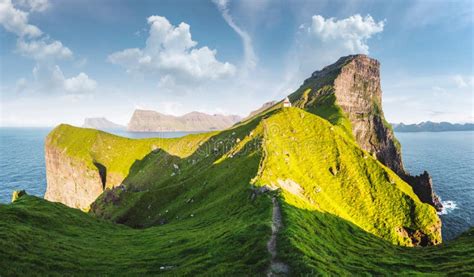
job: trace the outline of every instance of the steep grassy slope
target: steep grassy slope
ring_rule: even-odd
[[[283,189],[285,201],[300,208],[329,212],[356,224],[365,230],[396,244],[405,245],[422,245],[437,244],[441,242],[440,221],[434,208],[420,202],[410,187],[395,174],[361,149],[343,130],[314,115],[297,108],[286,108],[272,111],[247,123],[217,134],[201,145],[195,153],[185,158],[174,157],[163,150],[155,151],[133,165],[123,187],[107,191],[92,205],[92,212],[98,216],[135,227],[144,227],[167,223],[188,214],[210,208],[217,202],[229,197],[228,191],[250,187],[250,179],[254,185]],[[258,158],[253,170],[246,174],[250,158],[264,151],[264,159]]]
[[[221,132],[211,137],[200,145],[192,155],[182,158],[170,154],[166,151],[161,149],[152,152],[141,160],[134,163],[130,170],[130,175],[123,181],[124,187],[106,191],[91,207],[91,212],[98,216],[135,227],[144,227],[167,223],[186,216],[200,213],[204,210],[220,210],[219,206],[227,202],[236,205],[242,204],[233,200],[235,193],[242,193],[251,189],[250,180],[257,174],[259,163],[261,159],[261,132],[253,131],[259,120],[255,120],[243,126]],[[228,157],[229,153],[233,153],[232,158]]]
[[[285,203],[282,210],[285,228],[279,237],[281,258],[288,263],[294,275],[316,275],[349,276],[360,275],[395,276],[472,276],[474,272],[474,227],[453,241],[445,242],[441,245],[410,248],[395,246],[364,231],[353,224],[327,213],[298,209]]]
[[[285,202],[302,209],[324,211],[347,220],[372,233],[394,243],[402,245],[436,244],[441,241],[441,223],[435,212],[434,208],[420,202],[417,196],[413,193],[412,188],[368,153],[360,149],[352,139],[341,129],[333,126],[325,120],[297,108],[287,108],[262,122],[265,131],[263,148],[266,156],[262,163],[258,177],[254,181],[258,184],[282,188]]]

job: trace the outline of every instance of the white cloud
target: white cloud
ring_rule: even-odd
[[[244,66],[243,64],[245,70],[251,70],[255,68],[258,60],[254,51],[252,41],[250,35],[236,24],[232,16],[230,15],[228,6],[229,0],[212,0],[216,5],[221,13],[224,19],[227,23],[241,38],[243,44],[244,50]],[[255,1],[258,2],[260,1]]]
[[[364,18],[358,14],[357,14],[341,20],[337,20],[333,18],[326,19],[319,15],[312,16],[312,23],[308,30],[311,36],[324,43],[338,43],[340,47],[350,53],[359,53],[368,54],[369,48],[366,42],[372,35],[383,31],[384,25],[384,21],[376,22],[369,14]]]
[[[87,74],[86,74],[82,72],[75,77],[74,77],[67,79],[64,80],[64,86],[65,88],[68,92],[77,93],[92,91],[97,87],[97,84],[95,80],[89,78]]]
[[[42,12],[49,8],[50,5],[49,0],[14,0],[15,5],[18,5],[31,11],[32,12]]]
[[[80,73],[76,76],[70,78],[66,78],[63,73],[61,69],[58,65],[50,65],[38,63],[33,70],[33,75],[35,79],[37,85],[37,89],[41,91],[56,92],[64,92],[76,94],[80,94],[87,93],[91,92],[95,90],[97,86],[97,82],[89,77],[88,75],[83,72]]]
[[[369,54],[369,47],[367,41],[374,35],[383,31],[384,27],[384,21],[377,22],[369,15],[362,17],[359,13],[349,17],[338,20],[334,18],[325,18],[319,15],[314,15],[311,20],[311,24],[304,24],[300,26],[300,31],[297,37],[296,54],[295,53],[298,64],[297,69],[303,76],[307,76],[313,71],[336,61],[339,57],[351,54]]]
[[[65,59],[72,58],[73,54],[71,50],[63,45],[60,41],[55,41],[48,43],[44,40],[38,40],[26,41],[20,38],[17,43],[17,51],[23,55],[32,58],[36,60],[48,60]]]
[[[8,31],[16,34],[21,37],[27,36],[32,38],[42,36],[42,31],[37,27],[28,23],[28,13],[15,8],[10,0],[2,0],[0,3],[0,24]]]
[[[33,90],[31,91],[42,92],[61,91],[76,94],[86,93],[95,90],[97,86],[97,82],[81,71],[77,76],[66,78],[59,66],[54,63],[58,60],[69,59],[73,57],[73,52],[60,41],[56,40],[51,41],[47,35],[43,35],[39,28],[28,23],[28,17],[29,13],[18,9],[14,6],[11,0],[0,0],[0,22],[6,30],[15,34],[19,37],[17,41],[16,51],[22,55],[36,61],[36,65],[33,69],[33,74],[35,81],[33,86],[27,86]],[[40,12],[46,10],[49,6],[49,0],[15,0],[14,4],[32,12]],[[15,92],[24,91],[28,84],[26,78],[22,78],[17,81]]]
[[[173,26],[165,17],[157,16],[149,16],[148,21],[150,29],[145,48],[141,49],[137,48],[126,49],[109,55],[108,60],[112,63],[125,67],[127,72],[144,74],[151,73],[155,73],[159,74],[161,78],[168,78],[165,76],[171,76],[178,82],[197,82],[211,79],[214,80],[233,75],[235,72],[235,66],[227,62],[223,63],[216,59],[216,51],[212,50],[205,46],[200,48],[196,48],[197,42],[192,40],[189,24],[181,23],[177,26]]]

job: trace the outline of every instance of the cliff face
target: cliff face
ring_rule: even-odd
[[[230,127],[241,119],[239,116],[233,115],[219,115],[217,114],[213,115],[197,112],[193,112],[180,116],[175,116],[163,114],[154,111],[146,110],[135,110],[128,125],[128,130],[138,132],[151,132],[174,131],[204,131],[221,130]]]
[[[359,55],[344,60],[345,64],[341,67],[340,72],[334,82],[334,89],[336,97],[336,102],[348,116],[351,122],[352,130],[354,136],[359,145],[365,150],[375,155],[377,159],[400,175],[404,174],[400,148],[399,144],[384,117],[382,110],[382,94],[380,80],[379,62],[366,56]]]
[[[340,58],[336,63],[326,67],[319,71],[314,72],[311,77],[306,80],[300,89],[290,96],[291,100],[298,106],[328,119],[331,123],[346,126],[361,148],[372,154],[381,162],[391,169],[412,186],[415,192],[423,202],[431,204],[438,209],[442,206],[438,198],[433,192],[430,175],[426,172],[418,177],[410,176],[403,167],[400,144],[397,140],[389,123],[385,120],[382,108],[382,92],[380,82],[380,63],[376,60],[363,55],[353,55]]]
[[[62,150],[46,142],[45,151],[47,182],[47,187],[45,199],[55,202],[60,202],[70,207],[84,209],[86,208],[104,191],[105,181],[98,169],[94,170],[86,166],[85,163],[67,155],[64,149]]]

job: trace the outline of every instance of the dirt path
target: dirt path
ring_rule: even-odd
[[[282,226],[282,220],[280,206],[276,197],[272,197],[273,208],[272,221],[272,234],[270,239],[267,243],[267,249],[271,256],[271,260],[269,268],[266,276],[272,276],[287,275],[288,271],[288,266],[285,264],[277,260],[277,236],[279,231]]]

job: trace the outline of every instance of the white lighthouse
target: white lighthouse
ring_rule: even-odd
[[[290,107],[292,106],[290,101],[288,97],[286,97],[283,102],[283,107]]]

